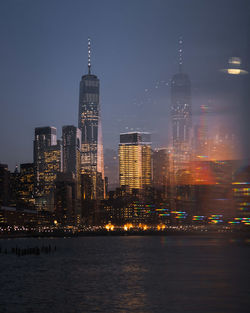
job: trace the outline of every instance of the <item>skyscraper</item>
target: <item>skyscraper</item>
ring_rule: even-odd
[[[35,191],[36,205],[38,209],[47,210],[53,211],[54,207],[54,195],[55,181],[57,173],[61,172],[62,168],[61,155],[62,157],[61,141],[57,139],[57,131],[55,127],[40,127],[35,129],[34,152],[34,161],[35,183]]]
[[[19,203],[26,207],[31,207],[31,209],[34,205],[34,164],[32,163],[26,163],[24,164],[20,164],[20,178],[19,195]]]
[[[63,156],[63,172],[66,173],[70,173],[74,174],[75,178],[77,176],[80,170],[80,160],[81,138],[81,132],[77,127],[70,125],[68,126],[63,126],[62,130],[62,134]]]
[[[152,155],[153,171],[153,185],[157,190],[161,190],[165,197],[167,196],[167,188],[170,188],[171,174],[170,175],[171,167],[171,154],[169,149],[165,148],[159,148],[154,150]]]
[[[119,174],[120,186],[128,186],[130,190],[135,189],[141,189],[147,186],[151,185],[151,148],[150,133],[134,132],[120,134],[119,155]]]
[[[101,173],[103,180],[104,178],[103,151],[102,139],[101,118],[100,114],[99,93],[99,80],[97,76],[91,73],[91,62],[90,55],[91,53],[90,40],[88,40],[88,74],[83,75],[80,83],[79,106],[78,126],[81,131],[82,135],[81,142],[81,173],[91,173],[94,180],[97,172]],[[94,185],[96,184],[94,181]]]
[[[179,73],[174,75],[171,81],[171,103],[172,125],[173,144],[174,166],[175,171],[183,167],[190,158],[191,148],[190,138],[191,134],[192,120],[191,95],[191,85],[188,74],[183,73],[182,69],[183,65],[183,50],[182,46],[183,42],[180,37],[179,44]]]

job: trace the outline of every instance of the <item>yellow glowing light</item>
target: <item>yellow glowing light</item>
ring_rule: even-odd
[[[130,223],[128,223],[124,225],[124,229],[125,231],[129,230],[134,226]]]
[[[230,75],[240,75],[249,73],[245,70],[237,68],[227,68],[229,69],[224,69],[221,71]]]
[[[237,65],[241,65],[241,59],[238,57],[233,57],[229,59],[229,63],[232,64]]]
[[[157,224],[157,229],[158,231],[163,230],[166,228],[166,225],[162,224],[158,225]]]
[[[109,231],[113,231],[114,229],[114,224],[113,226],[110,222],[109,224],[105,225],[106,230]]]
[[[57,220],[54,220],[54,225],[57,225],[58,224]]]
[[[239,69],[228,69],[228,74],[237,75],[239,75],[241,72],[241,70]]]

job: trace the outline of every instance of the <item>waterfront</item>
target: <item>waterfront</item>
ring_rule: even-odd
[[[49,254],[18,256],[14,254],[0,254],[1,278],[0,308],[1,312],[139,312],[231,312],[248,312],[250,302],[249,298],[250,288],[249,258],[250,254],[250,241],[246,239],[237,240],[230,237],[209,236],[203,237],[197,236],[191,237],[161,236],[89,237],[67,238],[25,238],[4,240],[0,241],[1,247],[9,249],[16,245],[23,248],[46,245],[57,246],[56,250]]]

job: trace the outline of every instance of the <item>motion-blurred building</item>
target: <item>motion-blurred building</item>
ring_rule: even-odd
[[[119,160],[117,151],[112,149],[106,149],[104,150],[105,176],[109,177],[108,178],[108,184],[109,190],[115,190],[119,185]]]
[[[142,190],[151,185],[151,141],[149,133],[141,132],[130,132],[120,134],[119,155],[119,174],[120,186],[128,186],[130,191],[134,189]]]
[[[250,218],[250,166],[245,166],[240,168],[236,171],[234,175],[233,186],[233,192],[235,203],[236,213],[237,217],[239,217],[243,219]]]
[[[153,176],[152,182],[154,188],[161,193],[161,197],[166,199],[170,192],[171,182],[171,164],[172,162],[170,150],[166,148],[157,148],[152,152]]]
[[[173,146],[173,155],[174,167],[175,171],[186,166],[184,165],[190,160],[191,148],[191,144],[190,140],[191,138],[192,116],[191,91],[191,85],[189,77],[187,74],[183,73],[182,67],[183,63],[182,56],[183,51],[182,44],[182,39],[180,39],[179,44],[180,44],[179,51],[179,73],[174,75],[171,81],[171,106],[172,124]]]

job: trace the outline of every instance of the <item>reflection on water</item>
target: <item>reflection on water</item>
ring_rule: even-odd
[[[0,254],[1,278],[0,312],[134,312],[230,312],[247,312],[250,304],[249,265],[250,249],[249,240],[234,240],[226,238],[190,237],[157,237],[94,237],[43,239],[20,239],[0,241],[0,246],[10,248],[16,245],[24,247],[47,244],[56,245],[58,250],[50,254],[37,256],[33,255],[19,257],[11,254]]]

